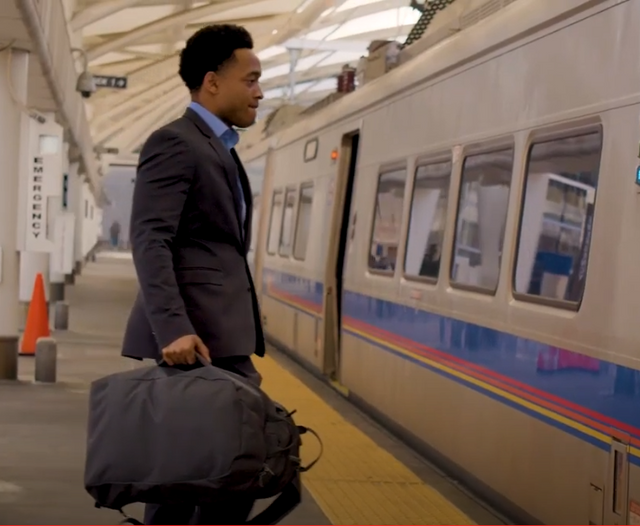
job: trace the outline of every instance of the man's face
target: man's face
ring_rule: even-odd
[[[237,49],[234,54],[234,58],[224,65],[218,73],[210,74],[211,78],[207,85],[212,96],[212,101],[216,114],[228,124],[243,128],[249,127],[255,122],[259,103],[263,96],[259,83],[259,79],[261,75],[261,66],[258,58],[250,49]]]

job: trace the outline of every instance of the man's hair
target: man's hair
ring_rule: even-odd
[[[245,28],[230,24],[208,25],[199,30],[188,39],[185,48],[181,51],[179,71],[180,76],[190,91],[196,91],[202,86],[205,75],[209,72],[218,72],[227,62],[233,58],[234,52],[238,49],[253,49],[253,40],[250,34]]]

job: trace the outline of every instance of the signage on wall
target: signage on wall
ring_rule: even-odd
[[[63,180],[62,201],[62,208],[66,210],[68,207],[68,191],[69,177],[67,173],[63,174]]]
[[[128,85],[128,77],[107,76],[99,75],[94,75],[95,86],[98,88],[126,89]]]
[[[55,171],[57,157],[48,155],[36,155],[31,158],[27,190],[26,209],[25,250],[35,252],[52,252],[52,242],[49,233],[49,198],[55,195],[59,195],[59,191],[51,186],[56,182]],[[56,187],[61,183],[58,178]]]
[[[44,158],[41,156],[36,156],[32,159],[29,182],[27,206],[27,250],[34,250],[34,246],[42,245],[42,240],[46,241],[47,211],[47,202],[44,190]]]
[[[50,119],[44,125],[31,119],[28,121],[29,133],[28,154],[24,156],[21,166],[23,175],[20,179],[20,199],[18,204],[19,214],[17,224],[17,249],[22,251],[51,253],[53,247],[52,236],[53,220],[50,216],[55,207],[49,203],[52,199],[56,200],[56,207],[61,207],[64,198],[63,155],[62,127]]]

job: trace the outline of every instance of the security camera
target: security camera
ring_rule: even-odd
[[[90,98],[92,94],[96,91],[96,87],[95,82],[93,75],[89,72],[85,70],[80,74],[78,78],[76,87],[76,91],[80,92],[83,98]]]

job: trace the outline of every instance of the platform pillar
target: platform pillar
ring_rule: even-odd
[[[2,369],[0,376],[6,380],[15,380],[17,376],[17,369],[19,314],[18,306],[19,288],[19,261],[17,251],[17,228],[19,185],[19,175],[21,168],[22,157],[27,151],[24,142],[28,127],[28,116],[21,110],[20,105],[25,105],[28,88],[28,75],[29,53],[25,51],[6,49],[0,53],[0,122],[0,209],[0,349]]]

